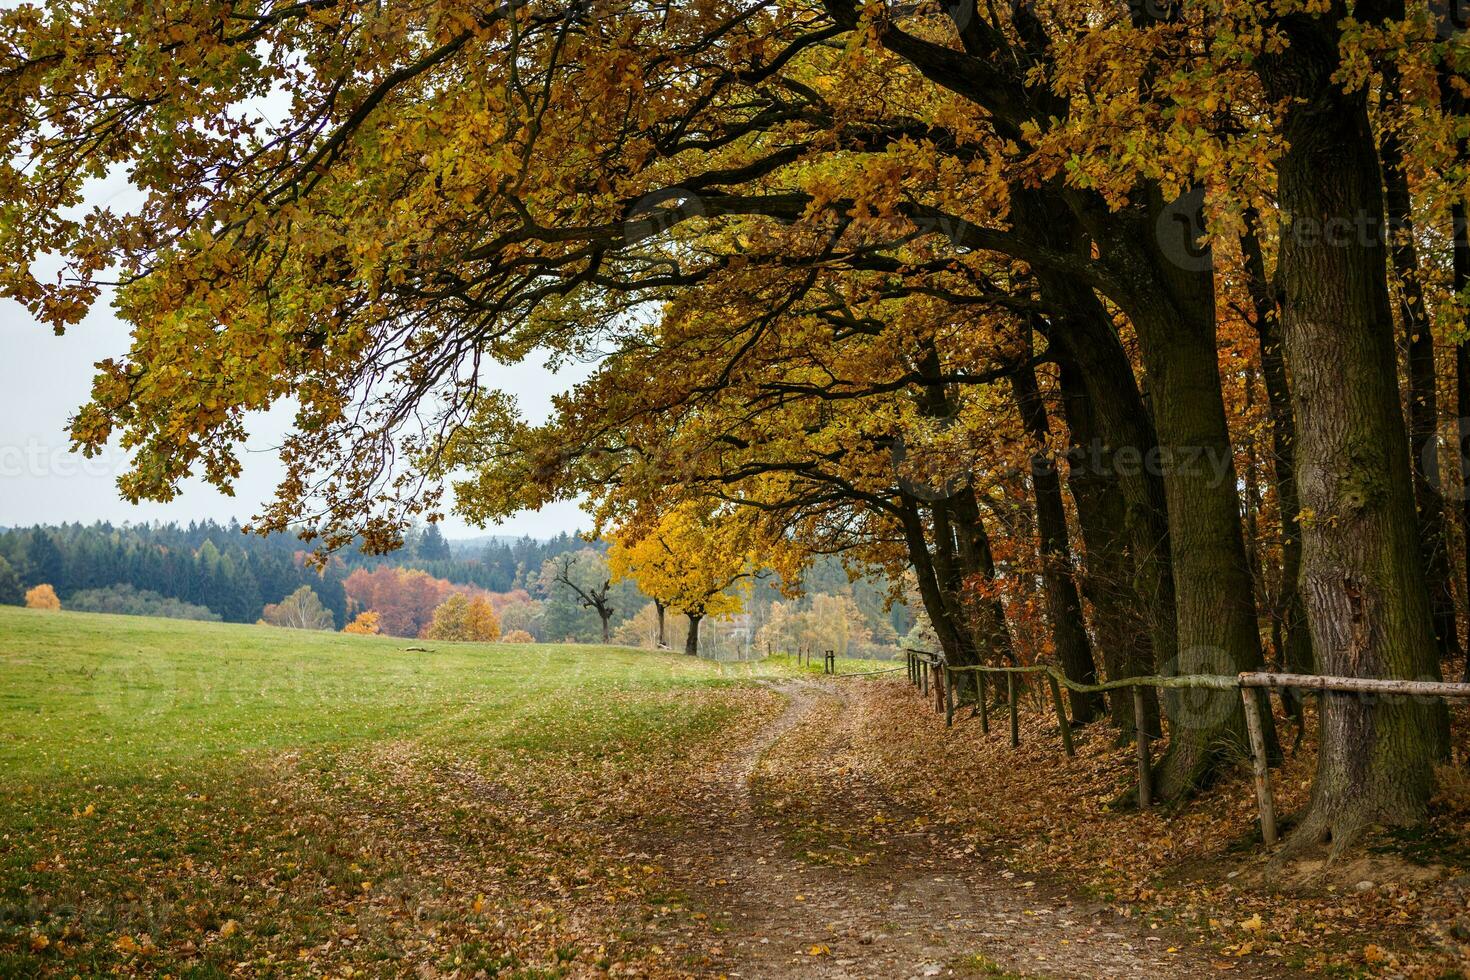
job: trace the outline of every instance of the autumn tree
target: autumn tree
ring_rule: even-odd
[[[0,196],[0,291],[59,329],[80,321],[110,279],[133,337],[127,353],[104,361],[71,435],[89,453],[119,437],[134,461],[119,485],[129,499],[171,499],[191,473],[228,488],[249,414],[288,400],[299,408],[278,496],[254,526],[302,531],[326,548],[392,549],[417,518],[438,516],[444,480],[457,473],[456,505],[473,520],[588,492],[609,526],[677,501],[749,509],[802,549],[914,579],[944,655],[958,665],[1026,656],[1032,584],[1013,569],[1039,571],[1050,639],[1067,670],[1085,677],[1084,641],[1096,640],[1106,672],[1224,673],[1263,667],[1262,619],[1276,619],[1287,661],[1359,676],[1435,677],[1455,632],[1426,422],[1436,414],[1431,305],[1457,343],[1465,336],[1465,36],[1440,6],[1186,2],[1157,5],[820,3],[574,4],[269,5],[249,13],[209,0],[186,7],[84,2],[0,13]],[[1318,780],[1298,839],[1349,842],[1363,825],[1418,820],[1446,729],[1438,710],[1325,698]],[[1234,442],[1221,344],[1239,282],[1247,295],[1263,389],[1270,406],[1281,567],[1275,612],[1263,617],[1258,467]],[[1207,783],[1241,751],[1244,712],[1230,691],[1166,697],[1170,739],[1156,789],[1173,800]],[[486,358],[515,362],[533,352],[599,360],[599,370],[535,426],[482,381]],[[77,215],[86,180],[126,168],[143,203]],[[1044,465],[1053,441],[1066,458],[1068,502]],[[1396,334],[1408,353],[1407,429],[1395,369]],[[1384,225],[1423,214],[1437,233],[1390,235]],[[252,106],[284,88],[291,105],[268,120]],[[1028,451],[1017,474],[1004,444],[1019,425]],[[1457,392],[1470,392],[1470,348],[1457,349]],[[1454,281],[1440,293],[1414,285],[1438,268]],[[42,277],[40,257],[60,257],[63,274]],[[1034,409],[1054,391],[1059,410],[1042,421]]]
[[[486,596],[477,594],[471,598],[465,614],[464,625],[466,638],[478,642],[493,642],[501,636],[501,628],[497,615],[490,601]]]
[[[454,588],[449,582],[436,578],[421,570],[382,565],[372,570],[357,568],[343,581],[347,596],[358,609],[375,611],[378,615],[382,632],[392,636],[417,637],[427,628],[436,609]]]
[[[357,635],[378,635],[380,631],[379,614],[371,610],[365,610],[357,614],[353,620],[343,627],[342,633]]]
[[[661,514],[631,521],[618,530],[609,553],[609,565],[615,576],[636,581],[640,590],[659,603],[659,643],[664,643],[663,609],[671,607],[682,611],[688,622],[684,653],[698,655],[700,624],[708,617],[732,614],[742,609],[742,597],[731,588],[758,573],[755,536],[751,523],[732,513],[719,513],[707,503],[692,501],[675,505]],[[777,547],[762,553],[767,562],[777,559]]]
[[[61,609],[60,601],[51,585],[43,583],[31,588],[25,592],[24,601],[27,608],[40,610],[57,611]]]

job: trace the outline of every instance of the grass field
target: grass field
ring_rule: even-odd
[[[709,739],[761,701],[743,681],[760,672],[792,672],[790,665],[714,664],[677,655],[588,646],[456,644],[0,607],[0,974],[123,972],[172,975],[397,973],[394,962],[440,957],[458,971],[488,956],[481,969],[551,976],[581,955],[590,925],[569,923],[548,898],[569,864],[601,888],[626,873],[601,860],[606,841],[558,838],[554,810],[625,797],[636,811],[639,780],[692,761]],[[384,917],[434,918],[435,928],[408,932],[357,921],[380,902]],[[483,938],[485,917],[505,928],[568,936],[563,944]],[[440,902],[475,914],[434,917]],[[437,858],[414,852],[432,841]],[[383,897],[389,879],[400,894]]]

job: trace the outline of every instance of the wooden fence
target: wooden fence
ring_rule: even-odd
[[[1151,805],[1151,754],[1144,707],[1144,689],[1186,688],[1241,692],[1252,756],[1253,776],[1263,839],[1268,846],[1277,843],[1277,830],[1263,725],[1256,690],[1281,689],[1409,697],[1470,698],[1470,684],[1458,683],[1255,672],[1243,672],[1237,675],[1155,675],[1124,678],[1091,685],[1073,681],[1049,664],[1025,667],[949,666],[939,653],[906,649],[909,680],[927,697],[933,696],[936,711],[945,714],[946,725],[952,725],[957,704],[956,681],[966,674],[974,675],[975,702],[984,734],[990,730],[989,706],[986,694],[987,676],[1005,677],[1011,746],[1020,745],[1016,678],[1028,675],[1045,675],[1065,754],[1075,756],[1071,727],[1060,691],[1062,687],[1078,693],[1115,693],[1131,688],[1134,705],[1139,807]]]

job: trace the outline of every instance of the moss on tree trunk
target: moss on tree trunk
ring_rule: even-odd
[[[1364,92],[1344,93],[1332,77],[1338,66],[1337,20],[1346,14],[1336,3],[1327,14],[1286,20],[1290,51],[1260,60],[1260,71],[1271,98],[1290,100],[1282,128],[1288,148],[1278,166],[1280,208],[1291,219],[1282,236],[1283,325],[1298,428],[1298,458],[1303,508],[1303,598],[1323,673],[1363,677],[1438,678],[1430,600],[1419,553],[1408,444],[1399,402],[1392,319],[1387,285],[1381,176]],[[1447,736],[1442,706],[1329,694],[1322,701],[1318,764],[1311,801],[1288,846],[1293,850],[1330,838],[1336,854],[1369,825],[1404,825],[1423,819],[1432,784],[1432,767]]]

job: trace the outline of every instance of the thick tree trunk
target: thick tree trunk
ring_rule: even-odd
[[[956,665],[974,665],[980,662],[973,634],[963,619],[956,618],[956,610],[946,599],[930,551],[917,499],[907,494],[900,494],[898,513],[910,562],[914,569],[920,597],[947,662]]]
[[[1239,494],[1218,369],[1212,263],[1207,250],[1196,255],[1195,233],[1203,231],[1202,193],[1165,204],[1156,188],[1147,188],[1139,210],[1097,222],[1102,259],[1126,287],[1118,298],[1138,331],[1160,449],[1157,461],[1166,493],[1178,629],[1176,660],[1158,665],[1163,673],[1230,673],[1264,667],[1252,583],[1242,535]],[[1247,750],[1243,705],[1231,692],[1170,691],[1164,700],[1171,725],[1170,747],[1156,774],[1158,797],[1180,798],[1209,783],[1223,766]],[[1278,752],[1269,712],[1264,712],[1270,752]],[[1182,230],[1169,223],[1171,215],[1182,219]]]
[[[1339,65],[1337,24],[1347,11],[1336,2],[1330,11],[1316,17],[1294,16],[1280,21],[1290,44],[1285,54],[1261,57],[1257,65],[1271,99],[1287,102],[1282,134],[1289,148],[1278,164],[1279,207],[1291,220],[1282,235],[1283,326],[1298,429],[1301,501],[1311,518],[1303,523],[1303,594],[1313,640],[1324,673],[1349,676],[1426,679],[1439,677],[1430,603],[1419,555],[1408,446],[1398,394],[1392,317],[1387,287],[1381,176],[1364,91],[1344,93],[1332,77]],[[1310,806],[1290,841],[1294,848],[1331,838],[1336,854],[1370,824],[1412,824],[1423,818],[1431,788],[1433,765],[1446,738],[1444,714],[1433,705],[1339,694],[1323,694],[1317,771]]]
[[[654,601],[656,610],[657,622],[657,631],[656,648],[663,649],[667,647],[666,621],[666,607],[664,603],[656,599]]]
[[[1157,434],[1134,377],[1133,367],[1107,312],[1093,291],[1075,280],[1044,269],[1036,269],[1042,297],[1055,319],[1046,333],[1059,363],[1077,366],[1075,391],[1085,395],[1088,409],[1085,436],[1075,430],[1068,477],[1075,482],[1083,469],[1121,494],[1132,575],[1131,590],[1137,598],[1147,631],[1147,645],[1128,654],[1104,649],[1104,657],[1123,657],[1132,663],[1148,663],[1143,673],[1152,673],[1157,663],[1170,663],[1177,657],[1177,619],[1168,522],[1162,476],[1158,468],[1141,462],[1157,458]],[[1085,258],[1091,255],[1092,241],[1071,211],[1037,191],[1016,190],[1013,197],[1015,217],[1059,250]],[[1156,700],[1150,691],[1149,702],[1151,710]]]
[[[1470,341],[1461,341],[1456,347],[1456,363],[1457,405],[1459,416],[1457,433],[1462,482],[1461,525],[1465,535],[1466,582],[1470,584]],[[1452,206],[1452,220],[1454,232],[1454,285],[1456,292],[1463,293],[1470,285],[1470,217],[1464,204],[1460,203]],[[1470,656],[1467,657],[1462,673],[1462,680],[1470,684]]]
[[[686,612],[686,617],[688,621],[688,630],[685,643],[685,654],[691,656],[698,656],[699,634],[699,627],[704,615]]]
[[[601,622],[602,639],[604,644],[610,644],[610,623],[611,611],[605,612],[601,609],[598,610]]]
[[[1420,553],[1430,597],[1437,645],[1442,657],[1455,657],[1460,653],[1455,602],[1450,573],[1446,519],[1437,449],[1438,403],[1433,332],[1421,282],[1409,186],[1404,167],[1402,143],[1397,133],[1387,128],[1380,138],[1379,151],[1383,169],[1384,201],[1390,237],[1389,249],[1397,285],[1398,309],[1406,343],[1408,368],[1407,414],[1414,496],[1418,515]],[[1401,98],[1397,65],[1389,61],[1383,68],[1383,98],[1396,101]]]
[[[1150,674],[1155,671],[1146,612],[1133,585],[1132,562],[1128,552],[1127,507],[1110,459],[1090,463],[1087,448],[1104,445],[1077,365],[1065,357],[1058,359],[1065,417],[1070,435],[1068,485],[1074,499],[1083,546],[1082,592],[1092,608],[1093,633],[1109,680]],[[1134,700],[1125,690],[1109,697],[1109,711],[1122,743],[1132,740],[1135,727]],[[1145,729],[1156,737],[1161,734],[1158,699],[1153,689],[1147,690],[1145,700]]]
[[[1278,306],[1266,274],[1264,258],[1257,234],[1252,224],[1240,240],[1254,313],[1252,325],[1258,336],[1263,384],[1266,390],[1271,424],[1274,471],[1282,542],[1281,583],[1273,605],[1273,617],[1281,637],[1278,646],[1281,670],[1292,673],[1311,674],[1316,668],[1300,588],[1301,555],[1300,502],[1296,479],[1295,426]],[[1300,716],[1301,697],[1285,688],[1280,694],[1289,711]]]
[[[1035,502],[1039,549],[1049,624],[1060,667],[1069,679],[1086,684],[1096,684],[1097,674],[1092,648],[1086,630],[1072,562],[1066,517],[1056,464],[1045,448],[1050,426],[1033,367],[1028,363],[1012,376],[1012,386],[1025,431],[1035,444],[1030,457],[1030,474]],[[1080,724],[1092,721],[1106,709],[1102,695],[1069,692],[1074,721]]]
[[[1460,507],[1461,529],[1465,536],[1466,587],[1470,593],[1470,341],[1461,341],[1456,348],[1456,393],[1459,418],[1457,435],[1462,482]],[[1453,289],[1462,296],[1470,287],[1470,218],[1467,214],[1466,200],[1462,198],[1451,205],[1453,256]],[[1442,108],[1451,115],[1463,117],[1470,109],[1470,100],[1460,87],[1468,80],[1458,75],[1446,58],[1439,64],[1438,77]],[[1448,4],[1437,4],[1435,8],[1442,36],[1453,36],[1461,26],[1454,21]],[[1457,143],[1458,158],[1470,158],[1470,140],[1461,138]],[[1463,681],[1470,684],[1470,654],[1461,673]]]

